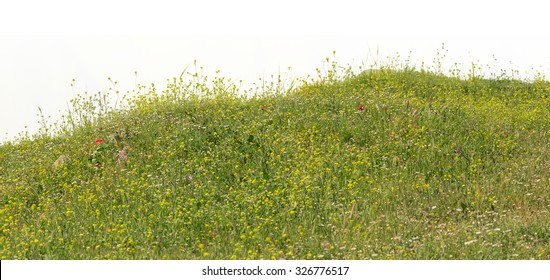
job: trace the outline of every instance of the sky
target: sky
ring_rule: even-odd
[[[432,63],[444,43],[444,61],[449,67],[456,62],[464,64],[466,68],[473,62],[485,66],[491,71],[518,70],[522,78],[532,78],[538,71],[550,76],[550,19],[545,12],[549,10],[545,1],[471,1],[356,1],[346,0],[332,1],[268,0],[264,1],[234,0],[173,1],[169,0],[145,1],[68,1],[60,0],[40,1],[34,0],[0,1],[0,142],[14,139],[22,131],[36,132],[39,127],[39,107],[51,123],[66,111],[68,102],[75,94],[105,92],[112,86],[108,78],[117,81],[117,91],[133,91],[136,83],[147,85],[153,83],[162,91],[168,78],[177,77],[187,67],[192,67],[195,60],[209,75],[217,71],[234,81],[242,80],[246,84],[290,70],[290,77],[314,76],[316,68],[322,68],[326,57],[333,57],[341,65],[368,66],[389,56],[411,57],[412,63]]]

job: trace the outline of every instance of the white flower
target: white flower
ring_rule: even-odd
[[[469,245],[474,243],[477,242],[477,239],[473,239],[473,240],[468,241],[463,244],[465,245]]]

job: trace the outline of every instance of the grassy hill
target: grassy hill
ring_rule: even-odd
[[[235,86],[223,78],[207,79],[195,73],[189,79],[175,78],[161,94],[153,87],[139,87],[139,93],[115,110],[106,94],[76,97],[62,122],[44,126],[39,134],[0,145],[0,259],[536,259],[550,259],[550,83],[541,80],[526,82],[517,80],[449,77],[422,70],[384,68],[360,72],[336,71],[336,67],[314,80],[297,80],[294,90],[281,90],[279,82],[259,86],[243,97]]]

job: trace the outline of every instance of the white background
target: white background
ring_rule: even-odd
[[[390,55],[411,56],[417,65],[423,61],[430,65],[444,42],[447,51],[445,61],[449,66],[456,61],[468,66],[472,62],[488,66],[493,71],[517,69],[523,78],[531,78],[539,71],[550,74],[550,19],[545,1],[470,1],[293,1],[285,0],[271,1],[217,0],[195,1],[59,1],[0,1],[0,142],[12,138],[25,129],[33,133],[38,129],[38,106],[53,121],[66,111],[68,101],[77,93],[107,91],[111,85],[107,78],[118,81],[117,89],[123,92],[134,90],[136,81],[144,85],[155,83],[160,91],[166,84],[166,79],[179,75],[186,66],[192,66],[194,60],[210,74],[220,69],[222,75],[249,84],[260,78],[287,71],[290,66],[293,77],[303,77],[322,67],[324,60],[336,50],[336,61],[343,65],[369,65]],[[69,86],[72,79],[76,79],[75,91]]]
[[[143,280],[166,279],[278,279],[314,279],[347,280],[381,279],[433,280],[496,279],[543,279],[550,271],[547,261],[337,261],[297,261],[2,261],[2,280],[22,279],[65,280],[79,279],[86,280],[111,280],[128,279]],[[284,276],[237,276],[203,275],[203,269],[210,269],[225,268],[230,269],[248,269],[261,268],[263,272],[267,274],[267,269],[285,269],[288,273]],[[296,275],[297,267],[317,267],[350,267],[346,276],[325,276]]]

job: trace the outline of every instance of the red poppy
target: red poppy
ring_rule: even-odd
[[[98,138],[95,142],[96,144],[100,144],[104,141],[103,140],[99,138],[99,140]]]
[[[265,110],[264,106],[261,106],[260,108],[263,112]]]
[[[364,110],[364,105],[362,104],[360,104],[358,108],[361,112],[362,111]]]

